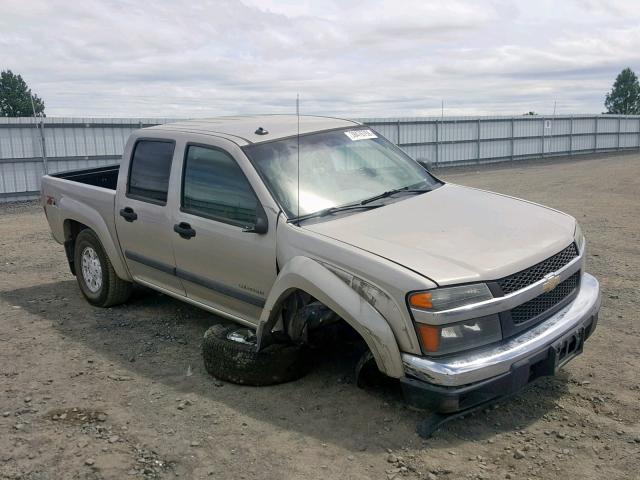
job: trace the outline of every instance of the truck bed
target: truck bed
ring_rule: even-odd
[[[103,167],[70,171],[44,176],[42,180],[42,201],[54,238],[60,243],[64,242],[68,233],[67,221],[74,221],[92,228],[106,242],[108,238],[116,238],[114,212],[119,165],[112,165]]]
[[[51,175],[51,177],[63,179],[70,181],[91,185],[112,190],[116,189],[119,170],[120,166],[118,164],[102,167],[69,171]]]

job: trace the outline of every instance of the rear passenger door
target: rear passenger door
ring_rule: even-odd
[[[177,231],[174,240],[176,259],[176,271],[184,286],[188,297],[249,323],[257,323],[267,295],[276,277],[275,244],[275,227],[271,225],[266,233],[259,234],[249,231],[255,226],[257,217],[266,218],[264,210],[242,169],[231,154],[224,149],[210,145],[186,144],[183,160],[183,176],[179,211],[176,218]],[[184,235],[180,233],[180,227],[184,228]]]
[[[174,157],[177,147],[173,140],[158,138],[140,138],[135,141],[131,150],[128,174],[119,180],[115,209],[116,228],[120,245],[130,271],[134,279],[141,283],[163,288],[177,294],[185,295],[181,282],[175,275],[175,260],[172,243],[174,239],[173,222],[176,201],[169,201],[170,191],[169,187],[172,176],[179,177],[179,171],[171,173],[175,166]]]

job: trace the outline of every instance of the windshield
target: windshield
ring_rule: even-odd
[[[412,189],[430,189],[440,184],[427,171],[391,143],[365,127],[312,134],[248,146],[244,150],[289,218],[312,214],[328,208],[356,203],[388,191],[406,187]],[[298,204],[298,176],[300,184]],[[300,159],[298,168],[298,141]]]

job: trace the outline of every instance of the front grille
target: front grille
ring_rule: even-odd
[[[541,315],[560,303],[575,291],[579,284],[580,272],[577,272],[561,283],[552,291],[544,293],[533,299],[512,309],[511,312],[512,322],[516,325],[520,325]]]
[[[504,295],[509,294],[526,287],[542,279],[545,275],[558,270],[569,263],[572,260],[578,256],[578,252],[575,243],[572,244],[560,252],[533,266],[522,271],[503,278],[497,281]]]

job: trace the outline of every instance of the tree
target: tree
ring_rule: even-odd
[[[640,84],[636,75],[630,68],[625,68],[617,77],[610,93],[606,94],[605,105],[608,114],[620,114],[635,115],[640,114]]]
[[[26,83],[20,75],[16,75],[10,70],[0,72],[0,116],[5,117],[29,117],[33,115],[33,111],[35,108],[35,113],[44,116],[44,112],[45,106],[43,100],[36,95],[31,93],[31,91]]]

